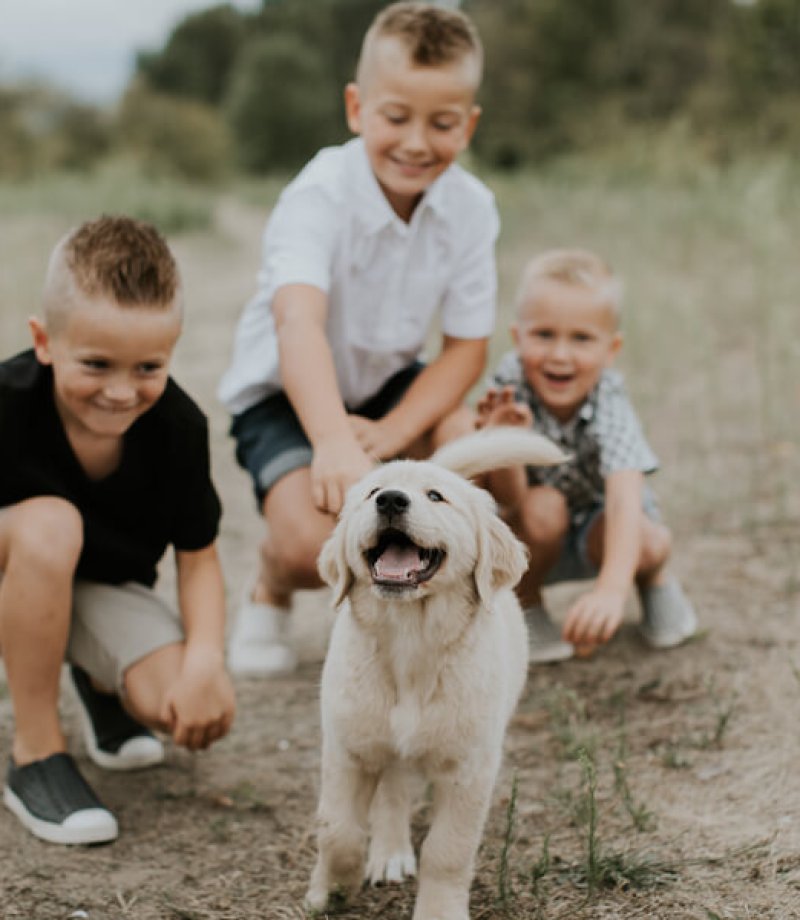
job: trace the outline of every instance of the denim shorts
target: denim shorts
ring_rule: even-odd
[[[267,492],[280,478],[297,469],[311,466],[313,449],[285,393],[281,391],[271,395],[233,418],[229,434],[236,440],[236,460],[250,474],[259,509]],[[360,406],[349,411],[374,420],[382,418],[397,404],[424,367],[421,362],[416,362],[392,376],[377,393]]]

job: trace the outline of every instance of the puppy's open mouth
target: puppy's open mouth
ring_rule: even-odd
[[[377,545],[365,554],[371,571],[373,583],[379,586],[399,589],[416,587],[430,579],[439,568],[446,554],[440,549],[420,547],[401,531],[393,529],[387,529],[380,534]]]

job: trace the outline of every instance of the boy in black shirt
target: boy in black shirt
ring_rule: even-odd
[[[99,843],[117,837],[117,820],[99,801],[66,751],[57,709],[61,663],[67,658],[83,714],[90,758],[109,769],[133,769],[162,761],[164,748],[149,727],[170,734],[174,742],[195,751],[227,734],[235,709],[233,688],[224,666],[224,585],[215,546],[221,508],[210,475],[207,422],[200,410],[168,376],[169,363],[181,328],[181,290],[177,266],[163,238],[149,225],[122,217],[103,217],[80,226],[57,245],[49,263],[43,294],[43,321],[30,319],[34,348],[0,364],[0,645],[15,715],[15,732],[4,792],[5,805],[39,838],[66,844]],[[152,592],[157,564],[169,544],[175,548],[180,619]]]

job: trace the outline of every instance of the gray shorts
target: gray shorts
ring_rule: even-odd
[[[588,553],[588,537],[594,524],[604,509],[604,504],[598,503],[572,519],[559,558],[546,575],[544,581],[544,585],[552,585],[564,582],[587,580],[596,578],[600,570],[590,559]],[[655,497],[650,489],[646,488],[643,495],[643,510],[646,516],[654,521],[659,522],[661,517]]]
[[[122,692],[125,672],[130,666],[158,649],[184,640],[183,628],[178,614],[151,589],[138,583],[130,582],[117,586],[78,580],[74,583],[72,620],[66,653],[66,660],[81,667],[105,687]]]

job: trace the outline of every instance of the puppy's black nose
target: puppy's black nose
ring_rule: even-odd
[[[375,500],[377,509],[380,515],[390,517],[401,514],[406,511],[410,503],[410,500],[407,494],[399,490],[384,490],[378,494]]]

